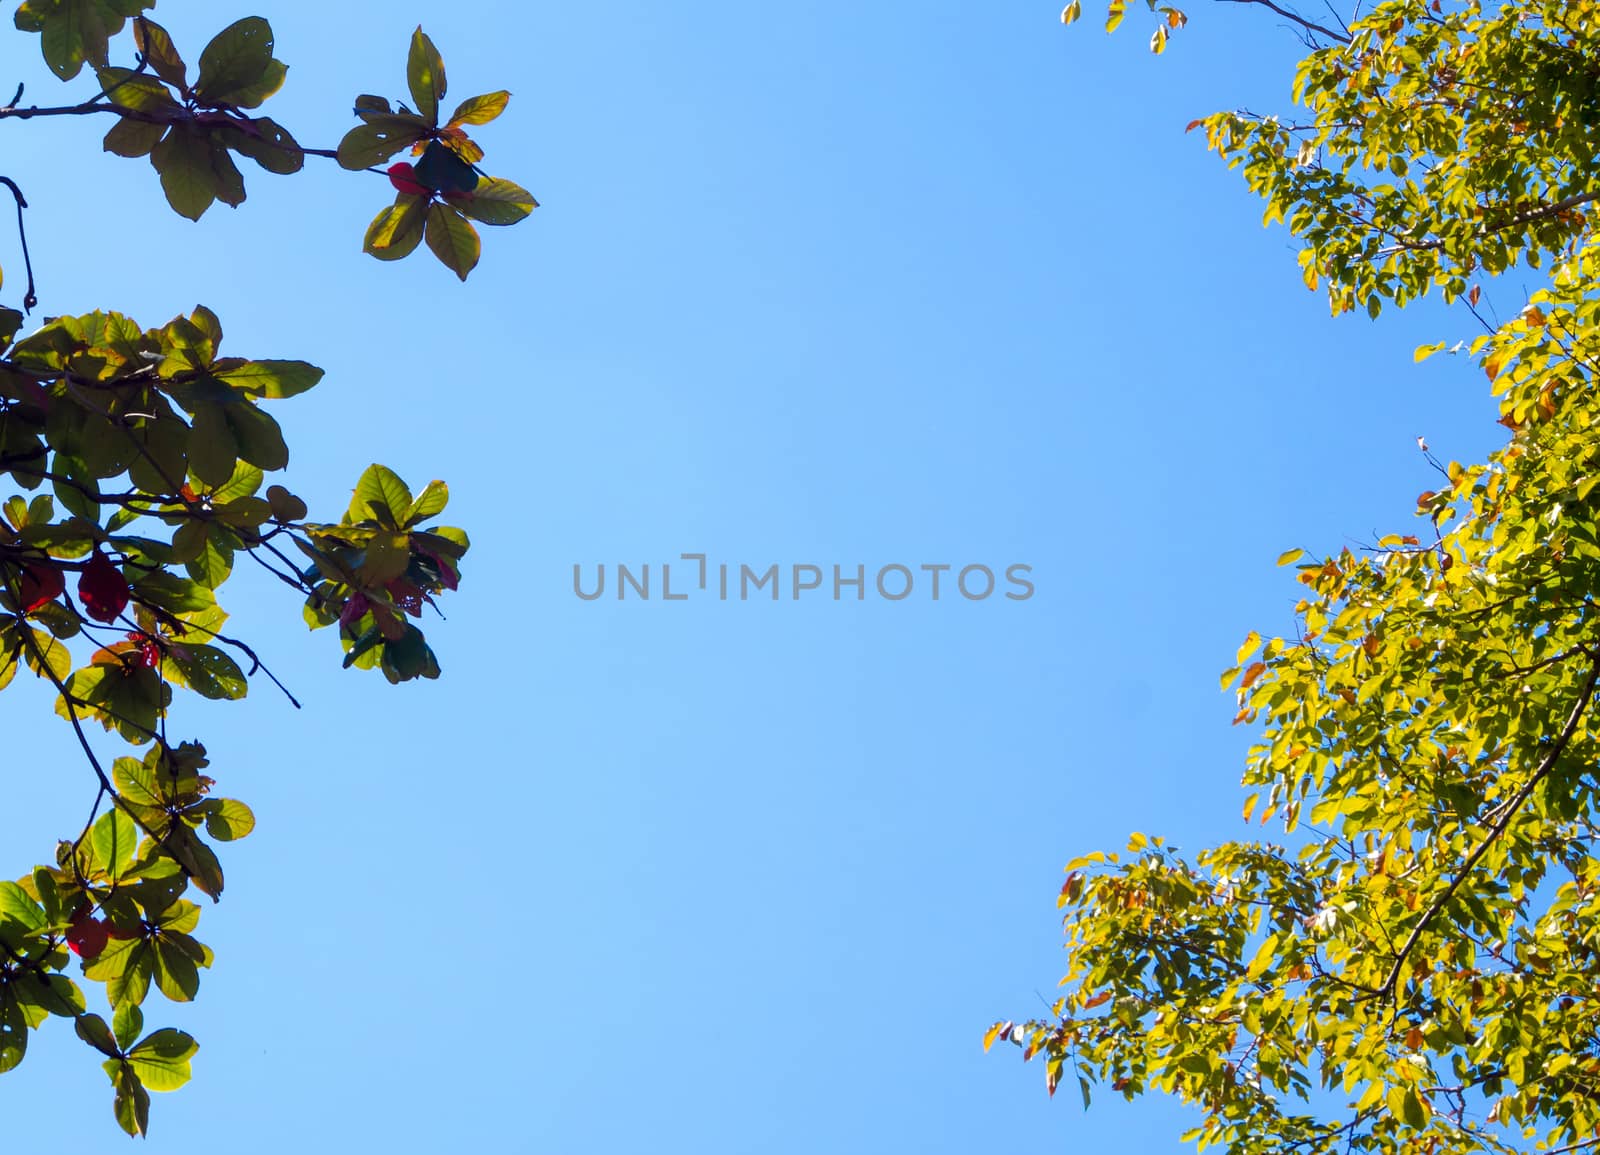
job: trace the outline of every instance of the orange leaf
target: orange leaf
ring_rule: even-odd
[[[1247,689],[1267,671],[1267,664],[1262,661],[1257,661],[1246,670],[1240,683],[1240,690]]]

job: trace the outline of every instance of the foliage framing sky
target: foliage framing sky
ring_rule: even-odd
[[[475,547],[449,622],[430,630],[446,678],[398,688],[340,669],[329,638],[302,636],[295,599],[254,578],[236,577],[235,622],[307,704],[298,714],[263,683],[246,705],[191,709],[223,789],[253,804],[262,826],[228,855],[229,895],[201,927],[219,957],[194,1007],[148,1006],[151,1024],[188,1028],[202,1041],[191,1088],[156,1102],[149,1151],[460,1147],[559,1152],[958,1152],[998,1141],[1176,1152],[1179,1112],[1045,1101],[1042,1071],[979,1049],[989,1021],[1037,1013],[1063,963],[1052,902],[1066,858],[1148,829],[1189,848],[1236,832],[1244,744],[1215,679],[1247,629],[1286,629],[1295,586],[1271,564],[1290,545],[1330,551],[1409,524],[1413,495],[1433,484],[1412,438],[1466,461],[1500,439],[1482,377],[1463,359],[1410,363],[1418,342],[1471,335],[1467,319],[1424,307],[1385,321],[1328,320],[1323,300],[1302,290],[1287,241],[1183,124],[1220,107],[1284,108],[1297,44],[1268,14],[1203,9],[1159,60],[1136,35],[1061,28],[1046,4],[434,4],[365,0],[244,7],[165,0],[156,12],[192,60],[211,31],[251,11],[270,17],[291,78],[266,110],[310,146],[336,143],[356,92],[403,93],[407,34],[421,21],[445,55],[453,98],[509,87],[510,113],[481,132],[490,170],[522,182],[545,204],[526,226],[493,234],[467,287],[423,255],[385,267],[358,252],[385,187],[318,161],[298,180],[250,175],[250,201],[191,225],[168,212],[149,166],[99,154],[100,121],[7,123],[3,170],[26,190],[44,314],[113,306],[153,325],[202,301],[219,312],[233,354],[311,359],[329,371],[318,390],[277,410],[295,453],[286,484],[332,512],[368,460],[447,481]],[[688,551],[737,565],[1031,564],[1032,600],[850,600],[579,602],[571,566],[658,566]],[[87,774],[41,688],[19,684],[5,695],[8,767],[0,849],[19,868],[81,824]],[[10,1144],[99,1150],[119,1141],[96,1057],[54,1022],[0,1088]],[[60,102],[32,38],[4,31],[3,76],[41,104]]]

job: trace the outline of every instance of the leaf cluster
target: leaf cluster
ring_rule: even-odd
[[[1070,964],[1049,1019],[995,1024],[985,1045],[1007,1038],[1044,1061],[1049,1089],[1072,1077],[1087,1103],[1096,1084],[1126,1096],[1173,1093],[1201,1113],[1189,1139],[1233,1152],[1494,1152],[1589,1149],[1600,1142],[1600,722],[1593,716],[1600,662],[1600,241],[1585,207],[1595,196],[1590,112],[1599,57],[1595,4],[1392,2],[1373,7],[1330,44],[1315,46],[1296,73],[1304,124],[1231,112],[1203,120],[1209,140],[1300,239],[1307,283],[1328,282],[1336,312],[1406,303],[1436,287],[1480,318],[1481,278],[1524,264],[1549,272],[1518,313],[1452,348],[1482,368],[1508,440],[1480,464],[1426,459],[1439,478],[1414,500],[1415,525],[1327,557],[1286,552],[1302,590],[1289,636],[1249,636],[1221,681],[1237,695],[1236,723],[1257,732],[1244,772],[1246,821],[1282,823],[1280,841],[1234,840],[1184,856],[1158,838],[1135,834],[1124,852],[1075,858],[1060,894]]]
[[[31,1033],[53,1016],[73,1019],[78,1036],[103,1060],[118,1124],[132,1136],[148,1133],[150,1094],[184,1086],[198,1043],[182,1030],[144,1027],[152,990],[169,1004],[193,1001],[214,954],[196,935],[201,913],[189,890],[219,901],[226,881],[217,847],[252,833],[256,820],[246,803],[215,794],[205,745],[168,734],[183,697],[236,701],[264,676],[296,702],[249,642],[229,634],[223,589],[239,564],[253,564],[296,592],[310,629],[336,627],[345,666],[379,671],[392,683],[439,677],[440,666],[420,623],[461,580],[468,535],[440,522],[449,488],[435,480],[414,493],[396,473],[376,463],[359,474],[344,512],[315,520],[306,501],[270,477],[288,467],[291,452],[273,410],[316,386],[324,372],[303,360],[239,356],[224,347],[222,322],[204,306],[152,328],[114,310],[55,316],[30,326],[24,312],[0,305],[0,692],[25,672],[47,683],[93,777],[94,807],[80,832],[58,843],[52,862],[0,887],[0,1074],[23,1062]],[[419,161],[381,174],[397,190],[394,226],[367,249],[385,260],[405,255],[420,237],[463,280],[479,258],[474,222],[507,225],[528,217],[535,203],[519,186],[481,174],[482,151],[464,129],[492,121],[507,105],[504,91],[470,99],[441,122],[444,64],[420,28],[413,38],[407,76],[416,111],[369,96],[356,100],[359,123],[338,151],[306,148],[259,110],[287,78],[267,20],[251,16],[226,27],[203,47],[193,68],[140,0],[25,0],[14,15],[17,29],[38,35],[45,60],[63,81],[91,72],[98,90],[80,105],[0,108],[0,119],[109,114],[105,149],[127,157],[149,156],[172,208],[195,220],[217,201],[236,206],[246,198],[236,156],[278,175],[295,174],[313,154],[363,170],[407,147]],[[137,53],[132,68],[110,63],[112,40],[127,28]],[[93,992],[103,995],[110,1019],[89,1010]],[[135,752],[107,757],[102,741]],[[25,309],[35,303],[31,263]]]

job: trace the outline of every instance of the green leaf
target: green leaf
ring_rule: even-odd
[[[478,182],[470,198],[462,198],[453,202],[462,213],[482,223],[494,226],[512,225],[526,218],[539,204],[526,190],[512,182],[498,178],[484,178]]]
[[[135,46],[146,59],[149,65],[162,80],[181,91],[186,85],[186,67],[170,35],[165,28],[141,15],[134,23]]]
[[[215,901],[219,901],[224,885],[223,873],[213,851],[196,837],[186,825],[178,824],[170,829],[163,843],[164,848],[182,867],[195,886]]]
[[[433,44],[419,26],[413,34],[408,55],[407,72],[408,87],[418,111],[431,125],[438,125],[439,100],[446,94],[446,80],[443,62]]]
[[[167,801],[167,795],[162,791],[157,776],[156,764],[152,761],[123,756],[113,762],[113,781],[125,800],[137,806],[160,807]],[[152,753],[158,753],[160,747],[152,747]]]
[[[153,971],[153,956],[148,941],[112,938],[99,956],[84,966],[86,978],[106,983],[106,994],[113,1007],[129,1002],[140,1005],[147,996]]]
[[[263,471],[250,463],[241,461],[237,463],[233,472],[224,484],[210,491],[213,506],[224,506],[238,499],[251,496],[258,492],[264,480]]]
[[[369,226],[363,242],[363,251],[381,260],[391,261],[401,259],[413,252],[423,239],[427,213],[428,200],[421,196],[401,194],[394,204],[383,209]]]
[[[129,1136],[138,1137],[148,1135],[149,1095],[128,1063],[109,1059],[104,1065],[115,1086],[114,1115],[119,1125]]]
[[[194,87],[196,97],[204,104],[230,103],[236,94],[260,83],[267,74],[273,58],[274,39],[270,24],[261,17],[247,17],[229,26],[212,39],[201,54],[198,78]]]
[[[16,24],[19,30],[40,32],[42,52],[49,67],[64,81],[76,77],[84,62],[101,65],[106,62],[109,37],[119,31],[123,21],[116,12],[105,7],[103,0],[38,0],[20,7],[16,15]]]
[[[8,987],[0,987],[0,1075],[19,1066],[25,1056],[28,1043],[28,1021],[16,996]]]
[[[448,121],[448,127],[457,127],[463,124],[479,125],[488,123],[500,116],[507,106],[510,96],[508,91],[501,90],[496,92],[473,97],[459,104]]]
[[[207,832],[218,841],[233,841],[247,836],[254,830],[255,818],[247,804],[231,799],[208,799],[196,807],[196,812],[204,815]]]
[[[234,121],[215,130],[218,139],[229,148],[255,161],[259,167],[278,175],[287,175],[300,171],[304,163],[304,151],[291,134],[268,117],[259,117],[246,121]]]
[[[93,869],[103,871],[112,879],[120,878],[132,862],[140,840],[138,829],[132,819],[119,808],[114,808],[101,816],[91,828],[89,842]]]
[[[80,1038],[92,1047],[109,1057],[116,1058],[121,1054],[111,1030],[98,1014],[89,1013],[79,1016],[75,1023],[75,1029]]]
[[[426,240],[429,248],[442,263],[464,281],[478,262],[481,248],[477,232],[460,213],[443,204],[435,203],[429,209],[426,230]]]
[[[1252,980],[1258,978],[1268,970],[1276,962],[1278,948],[1280,944],[1278,935],[1274,934],[1269,936],[1264,940],[1253,958],[1246,971],[1246,978]]]
[[[20,925],[26,932],[42,931],[49,923],[42,908],[15,882],[5,881],[0,883],[0,920],[8,920]]]
[[[59,681],[65,681],[72,673],[72,656],[70,650],[54,637],[43,631],[30,629],[32,640],[31,645],[19,641],[24,657],[25,664],[37,675]]]
[[[75,1019],[85,1012],[86,1004],[82,991],[70,979],[60,974],[51,974],[44,976],[29,974],[14,985],[20,1003],[24,1004],[25,1014],[29,1006],[58,1017]]]
[[[117,1046],[124,1049],[132,1045],[143,1030],[144,1018],[141,1010],[136,1004],[124,1003],[115,1009],[112,1022],[112,1030]]]
[[[414,178],[417,183],[450,197],[474,192],[481,180],[475,169],[452,148],[436,140],[428,143],[414,166]]]
[[[134,583],[137,597],[141,600],[173,614],[184,615],[211,610],[216,606],[215,596],[208,590],[193,582],[162,571],[142,574]]]
[[[408,624],[400,638],[387,643],[382,650],[382,669],[389,682],[397,683],[421,677],[436,679],[441,674],[436,658],[420,630]]]
[[[273,516],[281,521],[296,522],[303,520],[308,515],[308,510],[303,500],[295,496],[282,486],[274,485],[268,488],[267,497]]]
[[[366,122],[351,129],[340,142],[337,151],[338,163],[347,170],[367,169],[388,160],[393,154],[411,146],[426,135],[429,126],[414,116],[396,114],[391,116],[371,117]]]
[[[167,1092],[178,1090],[191,1079],[191,1059],[199,1048],[194,1039],[184,1032],[171,1029],[163,1029],[152,1033],[127,1052],[127,1063],[150,1091]]]
[[[288,67],[280,60],[272,59],[259,79],[251,84],[245,85],[232,91],[227,98],[226,102],[235,108],[254,109],[281,90],[286,80]]]
[[[240,451],[230,423],[221,404],[207,402],[197,404],[194,413],[189,449],[189,467],[202,482],[212,486],[223,485],[233,475]]]
[[[434,480],[429,483],[410,505],[403,515],[403,524],[407,528],[418,525],[442,512],[448,506],[449,496],[448,486],[442,481]]]
[[[217,197],[219,189],[218,177],[212,165],[211,147],[208,139],[195,133],[189,126],[175,126],[151,151],[151,162],[161,177],[162,188],[171,207],[182,216],[198,221]]]
[[[242,176],[225,146],[215,133],[207,141],[211,166],[215,177],[216,198],[226,204],[236,207],[246,199],[246,192]]]
[[[274,399],[292,397],[315,386],[324,376],[323,370],[302,361],[272,360],[268,361],[250,361],[236,367],[217,373],[218,379],[253,396]]]
[[[412,506],[413,500],[410,490],[398,476],[386,467],[376,463],[369,466],[358,480],[347,515],[351,522],[375,520],[397,526],[399,520]]]
[[[168,664],[176,669],[184,684],[207,699],[218,700],[237,700],[245,697],[248,692],[247,680],[233,658],[223,651],[207,645],[175,645],[170,648]]]
[[[285,468],[289,460],[289,450],[276,420],[254,404],[243,402],[225,407],[226,420],[237,446],[240,458],[264,470],[273,471]]]
[[[178,947],[176,935],[171,938],[164,936],[152,942],[155,984],[166,998],[175,1002],[190,1002],[198,995],[200,980],[196,963]],[[162,1090],[167,1088],[151,1085],[152,1090]]]
[[[162,81],[158,78],[119,67],[106,67],[98,70],[97,76],[103,91],[112,103],[118,107],[151,114],[176,117],[182,114],[182,108]]]

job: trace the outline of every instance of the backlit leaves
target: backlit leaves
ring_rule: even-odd
[[[0,492],[0,692],[23,676],[40,680],[86,755],[95,796],[89,821],[56,844],[52,860],[13,882],[0,880],[0,1074],[25,1061],[30,1033],[53,1016],[70,1019],[111,1080],[114,1118],[129,1135],[148,1135],[150,1095],[185,1085],[197,1044],[182,1031],[145,1027],[146,1009],[195,999],[214,952],[199,939],[200,895],[219,900],[227,882],[216,848],[251,834],[256,819],[247,803],[216,794],[204,746],[177,738],[178,705],[196,699],[241,700],[263,676],[298,704],[250,645],[233,636],[218,595],[242,559],[252,559],[304,596],[303,618],[314,628],[336,626],[345,665],[378,670],[391,681],[438,677],[439,664],[420,627],[426,613],[459,584],[468,536],[434,521],[449,501],[443,481],[415,492],[384,466],[369,467],[339,521],[311,521],[308,502],[266,476],[288,465],[289,449],[271,407],[318,385],[323,371],[300,360],[235,356],[214,313],[200,306],[156,329],[111,311],[46,317],[30,332],[24,311],[0,306],[0,479],[21,492]],[[106,152],[150,160],[172,209],[197,221],[218,201],[236,207],[247,197],[240,156],[273,174],[296,174],[314,153],[360,171],[406,154],[388,178],[398,196],[369,229],[364,248],[385,260],[406,255],[423,243],[463,279],[480,258],[475,221],[503,226],[525,218],[536,205],[524,189],[479,170],[485,151],[466,131],[497,119],[510,99],[503,90],[467,99],[443,122],[444,62],[420,28],[412,38],[405,75],[412,108],[367,95],[354,101],[358,123],[336,152],[303,148],[283,125],[254,113],[287,79],[267,20],[247,16],[187,54],[167,29],[144,16],[151,0],[24,0],[13,14],[17,28],[37,36],[51,70],[87,86],[82,105],[50,110],[104,118]],[[93,1013],[68,968],[103,990],[111,1021]],[[113,64],[113,37],[128,28],[136,57]],[[121,741],[134,751],[118,758],[104,749]]]
[[[282,66],[274,70],[274,38],[269,22],[259,17],[248,17],[233,24],[219,33],[209,42],[200,56],[198,77],[194,87],[196,98],[203,103],[212,105],[231,104],[256,107],[280,85],[283,79]]]
[[[448,121],[448,127],[455,128],[465,124],[479,125],[489,123],[503,113],[510,99],[510,93],[504,90],[471,98],[458,105]]]
[[[1419,499],[1397,494],[1396,516],[1417,522],[1325,557],[1291,549],[1279,558],[1300,584],[1292,630],[1245,639],[1223,681],[1254,740],[1245,760],[1246,821],[1281,825],[1276,842],[1240,839],[1184,855],[1157,838],[1134,835],[1123,854],[1089,854],[1071,863],[1060,895],[1069,959],[1061,997],[1043,1020],[991,1029],[1045,1060],[1047,1087],[1069,1074],[1124,1094],[1171,1093],[1199,1112],[1189,1140],[1233,1153],[1582,1150],[1599,1136],[1600,1032],[1600,859],[1593,847],[1600,800],[1595,694],[1600,676],[1600,403],[1592,378],[1600,359],[1600,247],[1591,224],[1596,3],[1514,3],[1498,7],[1399,0],[1373,7],[1299,66],[1294,119],[1225,113],[1202,120],[1209,139],[1305,245],[1300,262],[1305,283],[1328,286],[1336,312],[1404,304],[1434,288],[1479,307],[1479,280],[1522,264],[1539,269],[1546,282],[1463,350],[1478,366],[1463,379],[1494,394],[1507,440],[1481,463],[1439,461]],[[1418,348],[1416,362],[1447,349],[1442,341]]]
[[[480,241],[476,231],[460,212],[445,204],[436,202],[430,206],[426,226],[426,243],[443,264],[454,272],[464,281],[478,262],[480,254]]]
[[[431,41],[419,27],[414,31],[408,55],[407,79],[410,92],[419,113],[431,125],[437,125],[439,102],[446,92],[446,79],[442,59]]]
[[[134,1044],[151,992],[180,1003],[195,998],[213,952],[195,937],[200,907],[182,896],[191,889],[216,901],[226,885],[216,846],[251,834],[256,820],[245,802],[214,795],[203,746],[167,740],[163,724],[179,694],[230,701],[245,697],[258,667],[254,653],[223,634],[227,616],[216,600],[238,556],[273,542],[311,563],[284,576],[304,589],[313,625],[338,625],[347,664],[380,670],[392,681],[438,676],[438,664],[417,623],[436,598],[456,586],[467,541],[462,531],[431,524],[449,500],[444,483],[432,482],[417,494],[381,465],[366,470],[340,523],[309,522],[306,503],[279,484],[263,489],[267,472],[287,462],[287,447],[267,407],[316,386],[323,372],[300,360],[230,356],[216,314],[199,308],[151,330],[116,312],[57,317],[15,342],[0,359],[7,445],[38,445],[40,467],[57,476],[54,492],[0,501],[0,689],[25,670],[55,686],[57,714],[82,728],[95,723],[143,752],[109,761],[110,783],[95,821],[76,840],[62,843],[54,863],[0,891],[0,1070],[24,1060],[27,1034],[52,1014],[76,1018],[81,1036],[105,1056],[119,1125],[141,1135],[148,1129],[148,1092],[174,1089],[186,1079],[193,1040],[163,1029]],[[58,972],[75,957],[112,1004],[113,1026],[85,1013],[82,992]],[[12,469],[8,477],[27,488],[30,475]]]
[[[109,39],[121,31],[127,18],[154,6],[154,0],[24,0],[15,13],[15,26],[21,31],[39,33],[45,61],[54,73],[65,81],[76,77],[84,64],[99,65],[107,62]]]
[[[463,281],[477,265],[482,245],[471,221],[508,226],[528,217],[538,202],[516,183],[486,175],[478,166],[485,152],[465,131],[465,127],[490,123],[504,111],[511,95],[503,90],[473,97],[460,104],[441,128],[439,103],[445,92],[444,64],[431,40],[418,27],[412,39],[407,57],[407,84],[416,112],[376,95],[359,95],[353,107],[361,123],[347,132],[338,149],[339,164],[353,170],[373,168],[408,150],[414,161],[397,161],[386,170],[397,197],[370,222],[363,239],[363,251],[383,261],[399,260],[411,254],[425,240],[430,251]]]

